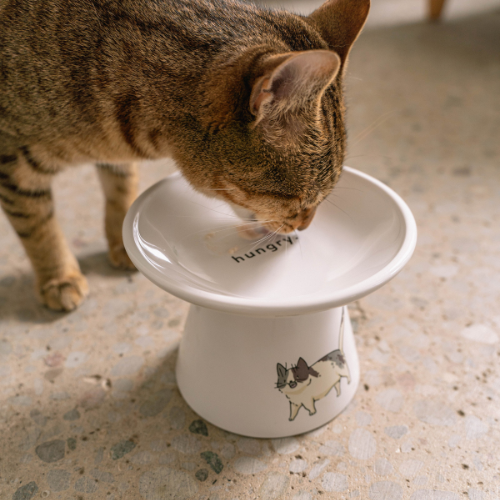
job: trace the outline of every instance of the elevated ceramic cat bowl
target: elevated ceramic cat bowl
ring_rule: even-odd
[[[177,369],[178,386],[187,403],[204,419],[226,430],[248,436],[267,438],[283,437],[306,432],[325,424],[341,412],[353,398],[359,381],[359,363],[346,304],[362,297],[382,286],[401,270],[413,254],[417,232],[414,218],[404,201],[387,186],[361,172],[345,167],[339,183],[319,208],[308,230],[288,235],[263,236],[254,242],[240,237],[235,227],[239,222],[230,207],[219,200],[207,198],[193,190],[180,174],[175,174],[154,185],[137,199],[127,214],[123,230],[125,247],[136,267],[157,286],[192,304],[179,350]]]

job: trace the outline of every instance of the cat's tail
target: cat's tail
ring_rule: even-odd
[[[343,347],[343,342],[345,323],[345,310],[347,306],[342,307],[342,313],[341,320],[339,338],[339,349],[342,354],[344,354]]]

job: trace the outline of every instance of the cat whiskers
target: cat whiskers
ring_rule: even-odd
[[[204,229],[190,233],[183,238],[183,240],[200,233],[213,234],[219,233],[221,232],[228,231],[231,233],[227,236],[233,236],[236,228],[248,226],[249,222],[243,222],[240,224],[232,224],[229,226],[219,229],[209,230],[211,229]],[[258,222],[254,223],[260,225]],[[195,215],[191,217],[196,217]],[[233,222],[232,220],[229,222]]]
[[[388,160],[390,160],[394,158],[391,156],[376,154],[362,154],[358,155],[346,155],[343,162],[347,162],[349,160],[356,158],[366,157],[371,158],[380,158]]]
[[[350,145],[350,148],[354,146],[371,134],[375,129],[389,119],[390,116],[400,111],[398,110],[393,110],[384,114],[378,118],[370,125],[357,135],[354,139],[354,143]]]
[[[215,227],[213,230],[205,228],[188,234],[181,241],[187,240],[186,239],[201,233],[201,234],[212,235],[212,236],[218,233],[228,232],[227,236],[222,236],[222,238],[230,237],[235,235],[239,228],[245,228],[247,229],[253,226],[260,227],[262,223],[271,222],[275,222],[271,220],[269,221],[243,221],[239,224],[234,224],[232,220],[227,219],[226,222],[232,223],[228,226],[220,228]],[[241,219],[237,217],[238,220],[242,220]],[[189,216],[192,217],[198,217],[196,216]]]
[[[210,207],[205,206],[199,203],[197,203],[193,201],[190,202],[192,203],[199,206],[207,210],[209,210],[224,216],[238,219],[240,218],[235,215],[231,214],[222,212],[220,212]]]
[[[349,75],[346,79],[346,81],[354,80],[357,81],[364,81],[364,78],[358,77],[351,75]]]
[[[360,189],[354,188],[353,188],[345,186],[335,186],[333,190],[332,194],[334,194],[337,192],[335,191],[344,190],[352,190],[360,192],[366,192]]]
[[[296,230],[295,232],[294,230],[294,234],[296,235],[297,240],[299,244],[300,254],[301,252],[301,257],[302,261],[304,259],[302,249],[301,242],[299,237]]]
[[[200,219],[200,216],[198,215],[184,215],[170,214],[167,216],[173,216],[181,218],[193,218]],[[233,217],[231,215],[227,214],[228,219],[225,220],[229,221],[230,219],[230,221],[234,220],[233,218],[229,219],[229,217]],[[218,221],[224,221],[224,219],[218,219]]]
[[[252,251],[258,245],[265,241],[270,239],[275,236],[278,232],[283,226],[285,224],[282,224],[279,228],[274,231],[273,232],[266,235],[262,238],[256,241],[252,247],[251,246],[250,251]],[[276,222],[274,221],[266,221],[269,222]]]
[[[332,205],[334,207],[339,210],[346,215],[351,219],[351,221],[353,220],[351,215],[342,209],[334,203],[329,198],[325,198],[324,202],[325,201],[326,201]]]

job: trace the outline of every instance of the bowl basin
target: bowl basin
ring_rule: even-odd
[[[388,186],[359,171],[344,166],[340,180],[330,195],[318,208],[314,219],[307,230],[286,235],[267,235],[255,241],[248,241],[239,236],[236,226],[241,223],[229,205],[196,192],[178,172],[151,187],[134,202],[126,217],[123,230],[125,247],[132,261],[145,276],[161,288],[191,303],[232,313],[265,316],[286,316],[310,313],[344,305],[377,289],[397,274],[411,257],[416,244],[417,232],[414,217],[405,202]]]

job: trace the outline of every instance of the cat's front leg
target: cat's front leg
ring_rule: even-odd
[[[122,227],[124,218],[130,206],[137,196],[138,178],[137,171],[137,167],[134,163],[119,165],[113,165],[102,163],[98,163],[97,169],[106,200],[105,217],[105,231],[108,242],[110,263],[116,268],[123,269],[135,270],[135,267],[128,256],[123,245],[122,234]]]
[[[290,401],[290,415],[289,420],[292,421],[296,418],[297,415],[300,408],[300,405],[297,405],[293,403]]]
[[[78,263],[69,248],[54,215],[54,208],[51,189],[51,181],[57,169],[41,163],[28,147],[23,147],[5,154],[0,154],[0,199],[2,207],[14,229],[19,236],[36,274],[37,290],[41,302],[53,310],[73,310],[79,305],[88,292],[87,281],[81,273]]]

